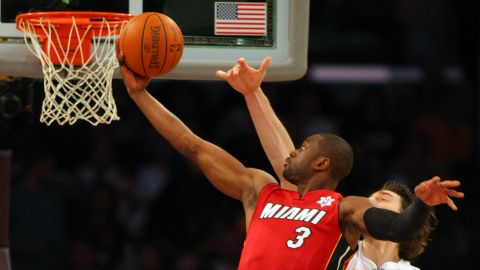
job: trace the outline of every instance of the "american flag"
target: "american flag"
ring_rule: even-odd
[[[256,2],[215,2],[215,35],[229,35],[252,36],[267,36],[267,26],[266,22],[267,14],[267,8],[266,3]]]

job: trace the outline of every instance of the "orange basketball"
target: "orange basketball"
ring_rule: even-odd
[[[164,74],[172,70],[178,63],[182,55],[184,46],[183,36],[179,27],[173,20],[164,14],[152,12],[147,12],[136,16],[129,21],[121,31],[118,44],[121,50],[123,50],[125,63],[131,70],[140,75],[151,77]]]

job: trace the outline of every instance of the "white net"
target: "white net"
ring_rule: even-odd
[[[118,65],[114,45],[119,26],[111,26],[104,17],[98,29],[93,30],[91,24],[80,31],[73,16],[71,27],[68,31],[68,39],[61,39],[56,27],[47,20],[40,22],[41,27],[35,27],[28,21],[19,21],[19,27],[24,32],[25,42],[30,50],[41,62],[44,75],[44,87],[45,97],[43,101],[40,121],[48,125],[54,122],[63,125],[67,123],[71,125],[80,120],[84,120],[93,125],[106,124],[119,119],[115,102],[112,92],[112,82],[114,70]],[[88,40],[88,35],[93,35],[90,46],[90,52],[87,56],[82,47],[83,41]],[[73,58],[81,59],[82,64],[78,65],[72,63]],[[42,48],[40,41],[47,44],[47,48]],[[45,36],[45,40],[38,39],[38,35]],[[59,63],[54,63],[51,59],[57,59]]]

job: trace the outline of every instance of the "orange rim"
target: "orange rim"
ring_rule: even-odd
[[[81,28],[91,27],[96,28],[100,28],[104,22],[103,23],[104,18],[108,24],[114,27],[123,24],[135,16],[123,13],[102,12],[80,11],[59,11],[57,12],[37,12],[20,14],[16,16],[16,25],[18,30],[23,31],[20,27],[20,22],[27,22],[36,28],[44,26],[48,24],[52,25],[57,28],[70,27],[72,24],[74,19],[77,26]]]
[[[82,55],[90,55],[90,44],[93,37],[107,37],[119,34],[123,24],[127,23],[134,16],[129,14],[105,12],[77,11],[61,11],[59,12],[38,12],[21,14],[16,17],[16,26],[18,30],[38,36],[43,50],[48,56],[53,64],[58,65],[65,62],[72,65],[79,66],[85,64]],[[78,31],[72,40],[72,27],[75,26]],[[57,38],[51,38],[52,33],[49,29],[54,27]],[[62,48],[59,53],[52,53],[52,48]],[[110,29],[105,29],[107,24]],[[78,37],[83,37],[82,41]],[[69,51],[64,51],[67,47]]]

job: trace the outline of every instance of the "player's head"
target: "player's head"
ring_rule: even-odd
[[[369,198],[376,206],[394,211],[400,213],[414,201],[416,197],[414,193],[405,185],[401,183],[393,181],[389,181],[378,191],[372,194]],[[413,261],[416,257],[422,253],[427,245],[429,235],[438,222],[432,207],[431,207],[428,219],[415,239],[408,242],[400,243],[399,250],[399,257],[406,260]]]
[[[353,152],[351,146],[342,138],[336,135],[327,133],[321,133],[310,136],[306,139],[299,148],[291,152],[289,157],[286,160],[285,168],[283,174],[285,178],[293,184],[297,184],[305,183],[319,174],[323,175],[322,179],[332,181],[338,182],[349,174],[353,165]]]
[[[369,196],[370,201],[377,207],[390,210],[398,213],[402,212],[405,207],[404,204],[411,200],[407,191],[402,190],[402,195],[401,195],[395,191],[387,189],[382,188]],[[400,184],[397,188],[396,186],[395,189],[400,189]],[[403,198],[403,194],[406,199]]]

